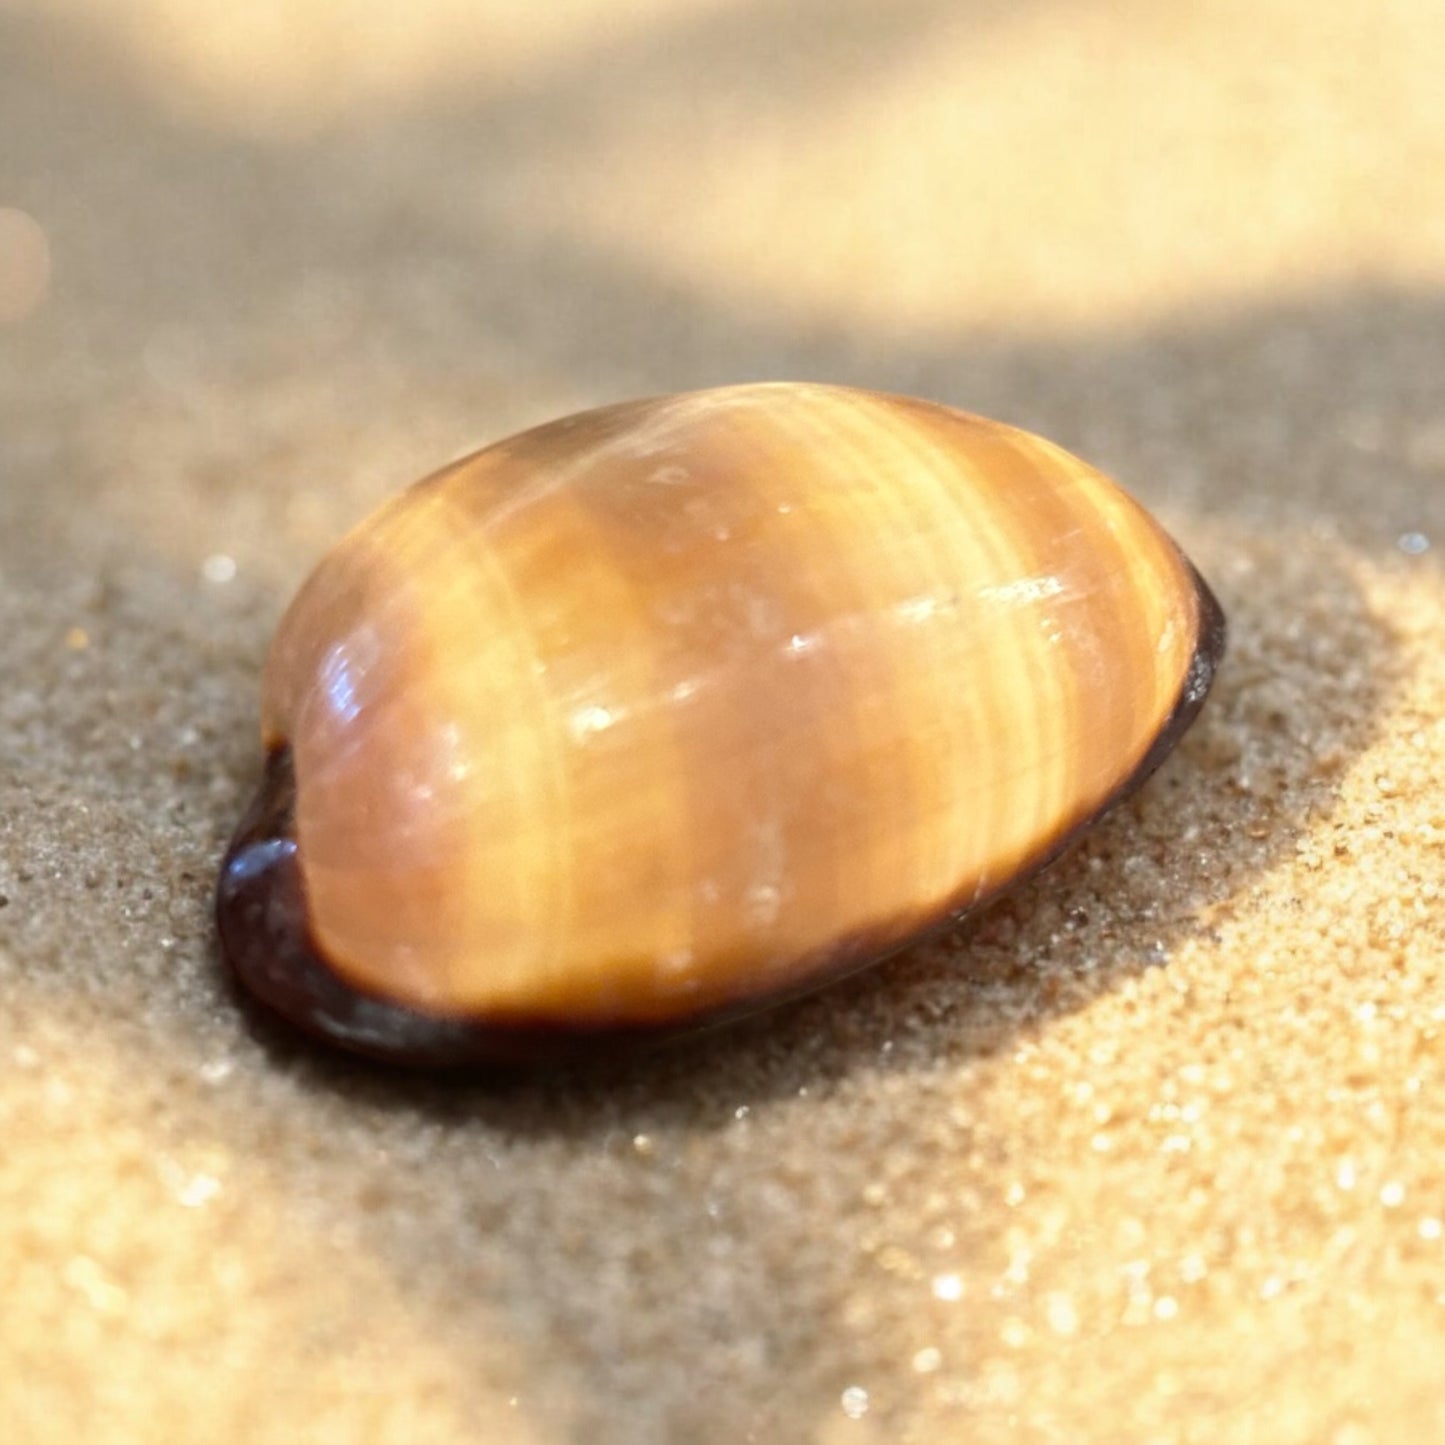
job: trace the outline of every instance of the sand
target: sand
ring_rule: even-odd
[[[1191,7],[1142,1],[609,0],[202,4],[195,0],[13,0],[0,6],[0,209],[0,445],[0,1437],[9,1442],[572,1442],[1395,1442],[1438,1439],[1445,1324],[1445,809],[1438,782],[1445,756],[1445,19],[1436,0],[1217,0]],[[451,457],[549,415],[631,395],[759,377],[813,377],[926,395],[1044,432],[1112,472],[1161,517],[1211,578],[1232,619],[1232,652],[1202,719],[1159,776],[1055,869],[959,931],[816,998],[669,1055],[510,1083],[421,1079],[336,1058],[244,1013],[221,975],[208,904],[218,854],[257,776],[257,679],[271,627],[316,556],[385,495]]]

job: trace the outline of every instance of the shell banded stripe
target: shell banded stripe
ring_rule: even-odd
[[[1027,575],[1057,578],[1057,609],[1039,618],[1060,642],[1038,666],[1054,670],[1062,690],[1062,746],[1038,775],[1054,777],[1056,788],[1049,811],[1037,819],[1038,846],[1070,829],[1099,806],[1135,768],[1170,712],[1184,681],[1198,628],[1193,584],[1173,546],[1149,517],[1114,484],[1058,447],[1014,429],[1000,429],[1022,461],[1016,475],[1052,478],[1052,488],[1001,488],[1002,505],[1010,507],[1021,559],[1029,558]],[[1157,644],[1171,632],[1177,644],[1162,655]]]

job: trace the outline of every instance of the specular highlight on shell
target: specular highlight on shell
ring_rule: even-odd
[[[1113,482],[1046,440],[933,403],[819,385],[771,383],[646,399],[565,418],[498,443],[417,484],[351,533],[302,587],[279,627],[264,672],[262,713],[266,779],[222,866],[217,910],[224,951],[242,985],[295,1024],[358,1051],[419,1064],[511,1063],[566,1056],[594,1045],[657,1038],[756,1009],[881,957],[981,905],[1047,861],[1160,762],[1199,710],[1224,647],[1224,619],[1207,586],[1158,525]]]

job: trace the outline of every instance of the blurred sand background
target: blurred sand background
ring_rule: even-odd
[[[1445,15],[1437,0],[549,0],[0,1],[0,1302],[0,1440],[27,1442],[928,1442],[1414,1442],[1441,1438],[1445,1308],[1445,216]],[[278,612],[320,551],[386,494],[452,456],[555,413],[636,394],[767,376],[846,381],[935,397],[1046,433],[1115,474],[1162,517],[1215,583],[1233,621],[1233,650],[1211,706],[1164,772],[1057,869],[956,934],[781,1014],[658,1059],[505,1085],[419,1080],[334,1059],[242,1015],[219,974],[208,907],[217,856],[255,778],[257,673]]]

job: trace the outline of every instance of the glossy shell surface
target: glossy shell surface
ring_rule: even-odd
[[[1223,618],[1203,582],[1156,523],[1109,479],[1039,437],[930,403],[822,385],[768,384],[653,398],[568,417],[499,443],[414,486],[359,527],[317,568],[282,620],[265,669],[262,726],[267,779],[226,860],[217,897],[224,948],[242,983],[297,1024],[364,1052],[420,1063],[504,1062],[564,1055],[593,1042],[655,1036],[750,1010],[875,959],[980,904],[1040,865],[1157,764],[1200,706],[1223,647]]]

